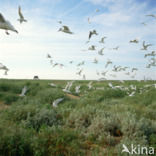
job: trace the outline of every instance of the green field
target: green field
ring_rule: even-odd
[[[156,81],[126,81],[123,83],[119,81],[93,81],[91,90],[87,86],[90,81],[74,81],[69,94],[62,91],[68,81],[44,80],[9,80],[1,79],[0,82],[0,156],[106,156],[121,156],[122,144],[126,144],[128,148],[132,144],[156,148],[156,85]],[[60,97],[65,99],[59,103],[57,107],[53,107],[52,102]],[[19,96],[24,85],[29,89],[23,97]],[[80,85],[80,93],[75,93],[75,86]],[[122,86],[122,90],[120,87],[111,88],[108,84],[111,82],[113,86]],[[53,83],[57,86],[55,87],[50,86],[49,83]],[[129,96],[129,95],[134,92],[133,96]]]

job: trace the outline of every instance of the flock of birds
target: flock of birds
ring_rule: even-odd
[[[104,71],[100,71],[100,73],[97,69],[95,73],[98,76],[100,76],[99,80],[106,80],[107,76],[116,78],[117,76],[116,72],[124,72],[124,74],[131,77],[131,78],[135,78],[136,74],[137,74],[138,68],[134,67],[123,66],[114,64],[112,60],[108,58],[104,65],[105,69]],[[4,29],[7,35],[9,35],[9,30],[14,32],[18,33],[18,32],[10,22],[4,18],[4,17],[0,12],[0,29]],[[112,48],[108,48],[104,47],[106,41],[105,40],[109,37],[104,36],[103,37],[99,39],[98,43],[99,43],[103,46],[97,52],[98,56],[104,56],[105,54],[105,50],[115,50],[115,51],[119,50],[120,46],[117,46]],[[144,54],[144,58],[150,58],[146,68],[148,68],[156,66],[156,60],[155,55],[156,57],[156,51],[153,50],[152,52]],[[76,74],[83,77],[82,78],[82,79],[86,80],[86,74],[84,73],[84,69],[83,67],[85,66],[86,62],[83,60],[76,65],[77,70]],[[64,25],[62,25],[62,21],[58,21],[58,22],[61,26],[58,31],[58,32],[62,31],[61,32],[72,35],[75,33],[73,32],[72,32],[68,26]],[[50,63],[52,66],[53,67],[59,66],[60,68],[65,67],[65,65],[61,63],[55,62],[50,54],[47,54],[47,58],[49,59]],[[86,42],[86,44],[91,43],[92,39],[94,36],[98,36],[100,34],[94,29],[92,30],[90,30],[88,35],[88,39]],[[19,5],[18,10],[19,19],[17,19],[20,23],[27,22],[27,21],[24,17],[21,10],[21,8]],[[147,51],[150,46],[152,46],[152,44],[148,44],[144,41],[143,40],[142,46],[140,50],[143,51]],[[86,52],[90,51],[94,51],[93,52],[97,50],[97,46],[92,44],[89,45],[87,50],[81,50]],[[6,72],[3,74],[7,75],[7,73],[9,70],[6,66],[1,63],[0,64],[0,70],[4,70]],[[129,41],[130,44],[138,44],[140,41],[138,39],[134,39]],[[99,62],[98,58],[96,57],[95,57],[92,62],[93,64],[97,65]],[[149,15],[145,15],[156,19],[156,15],[150,14]],[[93,16],[98,12],[100,12],[100,10],[98,9],[96,9],[92,16]],[[91,24],[91,17],[88,18],[88,23]],[[68,62],[70,65],[74,63],[74,61],[72,60]],[[110,68],[111,66],[111,70]]]
[[[105,70],[100,72],[96,69],[96,75],[100,76],[99,81],[103,80],[107,80],[106,79],[107,76],[116,77],[116,73],[119,72],[124,72],[125,75],[131,76],[131,78],[135,78],[138,68],[135,67],[131,68],[127,66],[115,65],[111,59],[107,59],[104,66]],[[123,85],[114,86],[111,82],[109,82],[107,87],[111,88],[112,89],[119,89],[123,90],[127,92],[128,96],[134,96],[138,91],[138,89],[140,94],[146,91],[148,87],[154,86],[156,89],[156,84],[148,85],[146,85],[142,88],[138,88],[134,85],[130,85],[128,88]],[[98,56],[102,56],[101,57],[105,55],[105,50],[115,50],[115,51],[119,50],[120,46],[117,46],[112,48],[108,48],[104,47],[107,38],[108,37],[104,36],[103,37],[99,39],[98,43],[102,45],[102,48],[101,48],[97,50],[98,46],[92,44],[85,50],[81,50],[86,52],[91,51],[97,51]],[[18,33],[18,32],[10,22],[4,18],[4,17],[0,12],[0,29],[4,29],[6,34],[9,35],[8,31],[12,31]],[[156,66],[156,51],[153,50],[152,52],[144,54],[144,58],[150,58],[146,68],[150,68],[151,67]],[[79,62],[76,66],[77,71],[76,74],[80,76],[85,80],[86,78],[86,73],[85,75],[83,66],[84,67],[86,63],[84,60]],[[58,21],[58,22],[61,26],[61,28],[59,28],[58,32],[62,32],[68,34],[73,35],[74,33],[68,26],[64,25],[62,25],[62,21]],[[48,58],[52,67],[56,67],[58,66],[61,68],[66,66],[63,63],[55,62],[50,54],[47,54],[47,60]],[[64,93],[69,94],[73,94],[73,91],[71,91],[72,86],[75,81],[69,81],[64,88],[61,88]],[[94,29],[89,31],[88,38],[88,39],[85,44],[88,44],[92,42],[92,38],[99,35],[99,33]],[[94,81],[90,81],[87,85],[88,89],[84,91],[86,92],[93,89],[98,90],[103,90],[106,88],[104,87],[94,87],[93,85]],[[21,10],[21,8],[19,5],[18,10],[19,19],[17,19],[20,23],[27,22],[27,21],[24,17]],[[152,46],[152,44],[147,44],[144,40],[142,43],[141,51],[148,51],[148,48]],[[51,102],[53,106],[53,107],[57,107],[59,103],[63,101],[65,99],[63,98],[59,98]],[[24,86],[19,96],[24,97],[29,89],[28,88],[27,86]],[[74,93],[78,94],[79,95],[80,94],[82,90],[81,89],[82,85],[78,84],[80,85],[75,86]],[[4,72],[5,76],[9,70],[6,66],[1,63],[0,64],[0,70],[4,70]],[[140,42],[138,39],[134,39],[129,41],[130,44],[137,44]],[[100,61],[95,57],[92,62],[93,64],[97,65]],[[55,83],[50,83],[48,84],[52,87],[58,87]],[[145,16],[148,16],[156,19],[156,15],[151,14]],[[88,24],[91,24],[91,17],[90,17],[86,20],[88,20]],[[96,9],[92,16],[96,13],[100,11],[99,9]],[[69,63],[70,65],[74,63],[74,61],[70,59]],[[143,22],[142,25],[147,25],[147,24]],[[121,80],[121,83],[124,83],[124,80]],[[111,69],[110,71],[110,67],[112,67]]]
[[[78,84],[73,86],[73,84],[77,81],[68,81],[64,88],[61,87],[61,90],[67,95],[71,95],[74,96],[73,94],[79,95],[76,97],[78,97],[87,93],[90,91],[96,90],[100,90],[115,89],[113,90],[119,89],[126,92],[127,95],[131,97],[134,96],[135,96],[136,92],[137,94],[141,94],[146,92],[152,87],[154,87],[156,90],[156,84],[147,84],[141,87],[135,86],[137,85],[132,85],[126,86],[124,85],[125,81],[123,80],[120,81],[121,85],[114,85],[110,82],[108,82],[107,86],[103,87],[95,87],[93,83],[95,83],[95,81],[91,81],[87,84]],[[53,107],[57,107],[59,103],[66,99],[63,97],[59,98],[58,98],[51,102]],[[27,91],[29,90],[27,86],[24,86],[22,90],[20,95],[18,95],[22,97],[26,96]],[[60,85],[59,87],[57,84],[52,83],[48,83],[48,85],[54,88],[56,88],[60,89]],[[86,88],[85,90],[82,88]]]

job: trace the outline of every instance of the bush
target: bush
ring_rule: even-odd
[[[81,149],[81,141],[80,143],[81,138],[80,138],[79,134],[69,129],[66,129],[53,127],[52,128],[48,128],[41,130],[35,142],[33,142],[33,148],[35,152],[34,156],[45,156],[43,155],[50,156],[73,156],[80,155],[78,156],[84,155]]]
[[[23,130],[23,129],[12,126],[11,128],[12,128],[11,130],[5,129],[2,130],[6,132],[1,133],[0,138],[0,155],[5,156],[33,156],[33,150],[31,146],[31,139],[33,134],[32,132],[30,133],[27,131]]]
[[[32,115],[29,113],[26,120],[23,122],[26,127],[33,128],[37,131],[39,131],[40,127],[43,126],[55,126],[53,125],[57,126],[61,124],[62,122],[62,116],[57,113],[57,112],[51,109],[51,110],[43,108],[42,109],[37,111],[34,115]]]

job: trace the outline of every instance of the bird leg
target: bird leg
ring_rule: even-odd
[[[9,35],[9,33],[6,29],[5,33],[8,35]]]

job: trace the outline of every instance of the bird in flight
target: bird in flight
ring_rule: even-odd
[[[71,32],[68,26],[62,26],[62,28],[61,28],[57,31],[61,31],[65,33],[72,34],[74,33],[72,32]]]
[[[100,55],[105,55],[103,54],[104,48],[103,48],[99,50],[98,53]]]
[[[90,31],[89,34],[89,41],[91,39],[92,35],[97,35],[99,34],[95,31],[97,30],[92,30],[94,31]]]
[[[144,40],[142,46],[144,47],[140,50],[147,50],[148,47],[153,45],[151,44],[145,44],[145,42]]]
[[[145,15],[148,16],[156,18],[156,15],[152,14],[147,14],[149,15]]]
[[[7,73],[9,70],[6,66],[1,63],[0,64],[0,70],[5,70],[4,76],[5,75],[7,75]]]
[[[95,47],[95,45],[93,45],[89,47],[88,50],[96,50]]]
[[[131,40],[128,42],[133,43],[138,43],[139,42],[138,39],[133,39],[135,40]]]
[[[104,41],[107,37],[104,36],[104,38],[103,36],[99,42],[100,43],[106,43]]]
[[[25,22],[27,22],[26,18],[25,20],[24,17],[21,11],[21,7],[19,5],[18,9],[18,13],[20,18],[18,20],[20,23]]]
[[[65,99],[63,98],[59,98],[55,100],[54,100],[52,105],[54,106],[52,107],[57,107],[59,103],[63,101]]]
[[[0,14],[0,29],[4,29],[7,35],[9,35],[8,30],[18,33],[18,32],[10,22],[6,20],[5,19],[1,13]]]
[[[118,46],[114,48],[112,49],[114,50],[118,50],[119,48],[119,46]]]

